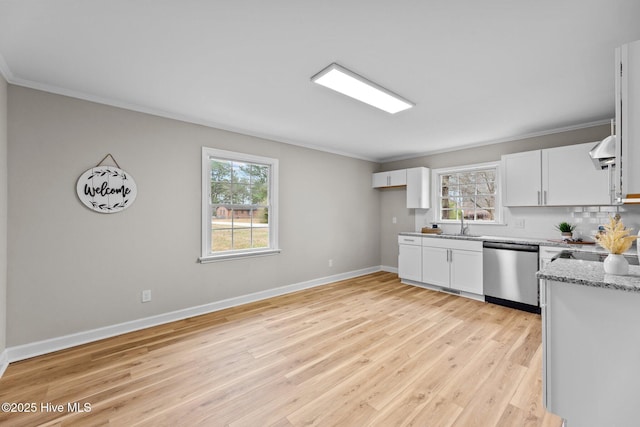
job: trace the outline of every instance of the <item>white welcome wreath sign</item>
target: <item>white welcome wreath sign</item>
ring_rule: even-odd
[[[109,153],[97,166],[89,169],[82,174],[78,179],[76,188],[79,199],[85,206],[94,211],[102,213],[115,213],[123,210],[129,207],[135,201],[137,194],[137,186],[132,176],[128,173],[121,169],[113,157]],[[111,157],[118,167],[101,165],[107,157]]]

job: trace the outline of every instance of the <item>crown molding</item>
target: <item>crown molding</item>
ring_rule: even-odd
[[[14,77],[11,71],[2,54],[0,54],[0,75],[9,83],[14,80]]]
[[[415,154],[400,156],[396,156],[378,160],[381,163],[385,163],[418,158],[433,155],[480,147],[502,143],[516,141],[553,134],[577,130],[611,123],[611,119],[600,120],[589,122],[563,127],[525,134],[509,136],[498,139],[481,141],[463,145],[453,148],[428,151]]]
[[[309,149],[350,158],[381,164],[391,162],[405,160],[502,143],[582,129],[611,123],[611,118],[525,134],[510,136],[493,140],[480,141],[455,147],[385,158],[376,158],[358,155],[348,152],[330,149],[314,144],[283,138],[278,136],[260,132],[181,114],[176,112],[166,111],[137,104],[117,100],[38,82],[17,78],[13,74],[0,53],[0,73],[9,84],[42,91],[132,111],[222,130]]]
[[[14,78],[7,66],[6,69],[9,77],[5,76],[6,80],[13,85],[69,97],[123,109],[184,122],[236,133],[314,150],[370,162],[379,163],[378,159],[358,155],[344,151],[328,149],[318,145],[279,137],[279,136],[263,133],[204,119],[169,111],[163,110],[86,93],[43,83],[18,78]],[[3,66],[0,62],[0,68]]]

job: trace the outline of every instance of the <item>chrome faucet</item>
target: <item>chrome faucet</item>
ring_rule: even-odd
[[[468,228],[464,226],[464,211],[462,210],[460,210],[460,226],[461,226],[459,235],[465,235]]]

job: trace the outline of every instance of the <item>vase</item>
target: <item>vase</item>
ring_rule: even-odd
[[[620,254],[609,254],[604,261],[604,272],[608,274],[619,275],[624,275],[628,274],[629,268],[629,264],[624,255]]]
[[[573,234],[572,232],[561,232],[562,239],[565,240],[572,240]]]

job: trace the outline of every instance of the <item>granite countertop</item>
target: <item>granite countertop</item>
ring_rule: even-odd
[[[547,246],[552,246],[570,249],[576,251],[601,252],[607,251],[596,244],[570,244],[542,238],[526,237],[495,236],[489,235],[476,235],[472,234],[468,235],[450,234],[430,234],[418,232],[402,232],[398,235],[417,236],[427,238],[484,241],[511,243],[520,243]]]
[[[633,292],[640,292],[640,266],[629,265],[629,274],[623,276],[606,274],[604,272],[604,266],[602,262],[589,261],[570,259],[558,259],[550,263],[536,275],[539,279],[543,279],[588,286],[612,289]]]

